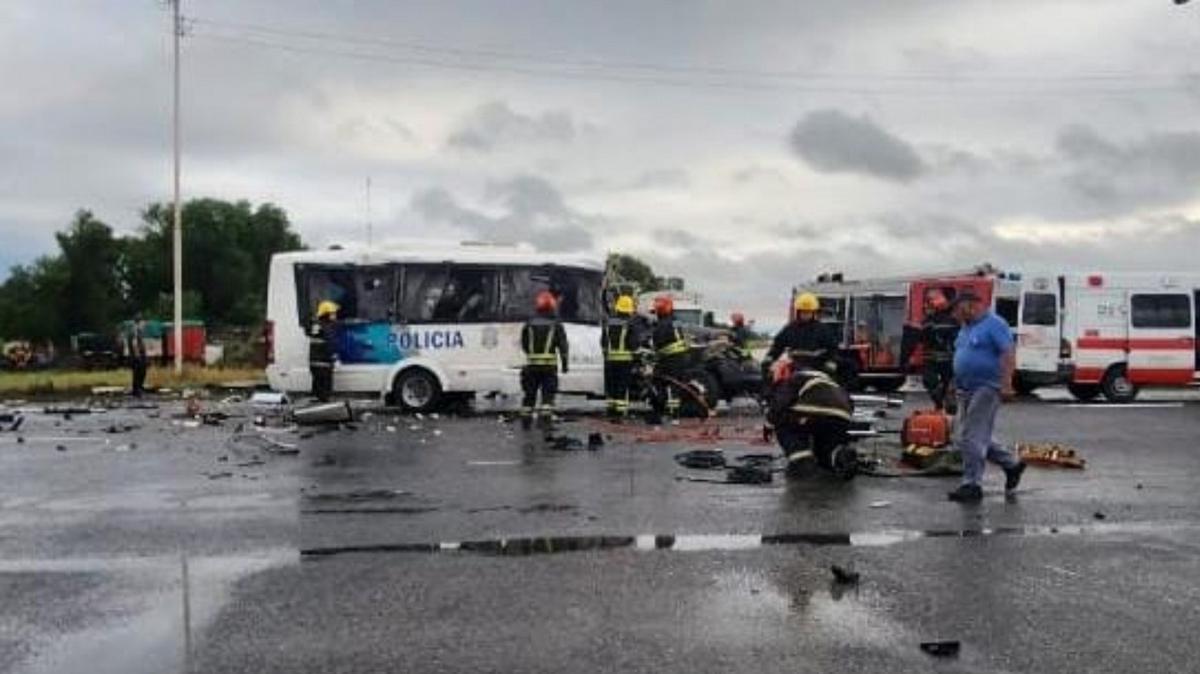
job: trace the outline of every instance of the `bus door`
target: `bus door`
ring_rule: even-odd
[[[1135,384],[1170,385],[1186,385],[1191,383],[1195,372],[1195,346],[1196,338],[1193,305],[1193,293],[1185,291],[1156,290],[1152,291],[1133,291],[1130,296],[1130,313],[1128,372],[1130,380]]]
[[[1044,373],[1051,375],[1057,374],[1061,348],[1061,336],[1059,307],[1060,299],[1058,284],[1052,279],[1044,277],[1034,277],[1024,282],[1018,311],[1016,363],[1017,371]]]

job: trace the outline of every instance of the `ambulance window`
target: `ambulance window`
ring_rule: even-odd
[[[1011,327],[1016,327],[1018,320],[1019,301],[1015,298],[997,298],[995,306],[995,313],[1007,323]]]
[[[1132,325],[1136,328],[1188,328],[1192,325],[1190,296],[1182,294],[1134,294],[1131,299],[1132,317]]]
[[[1026,325],[1043,326],[1054,326],[1057,322],[1057,301],[1055,295],[1051,293],[1044,293],[1028,292],[1024,294],[1022,312],[1022,323]]]

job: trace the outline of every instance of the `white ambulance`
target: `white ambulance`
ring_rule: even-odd
[[[1131,402],[1142,386],[1188,386],[1196,381],[1200,327],[1196,319],[1196,309],[1200,302],[1200,274],[1194,273],[1078,273],[1062,275],[1059,280],[1063,301],[1062,323],[1063,357],[1074,367],[1068,390],[1079,400],[1091,400],[1101,393],[1112,402]]]

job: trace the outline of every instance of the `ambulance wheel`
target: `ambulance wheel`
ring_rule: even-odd
[[[393,397],[396,404],[406,411],[426,413],[436,410],[442,398],[442,392],[440,384],[431,371],[418,367],[413,367],[402,372],[395,381],[393,388]]]
[[[1082,402],[1089,402],[1095,399],[1101,392],[1100,386],[1096,384],[1091,384],[1071,383],[1066,387],[1073,397]]]
[[[1106,399],[1114,403],[1130,403],[1137,397],[1138,389],[1129,378],[1125,366],[1117,365],[1109,368],[1106,372],[1100,385]]]

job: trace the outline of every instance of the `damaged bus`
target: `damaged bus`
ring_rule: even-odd
[[[307,331],[320,301],[331,300],[340,307],[336,341],[335,392],[381,395],[412,411],[431,411],[448,400],[482,394],[518,394],[520,367],[525,363],[519,341],[522,324],[532,315],[535,295],[546,289],[559,297],[559,316],[567,331],[570,348],[570,373],[561,376],[561,392],[603,396],[603,361],[600,336],[604,311],[602,295],[605,269],[603,260],[586,256],[538,253],[528,247],[485,244],[431,244],[424,242],[412,246],[291,252],[272,256],[268,292],[268,382],[278,391],[306,391],[310,389]]]

